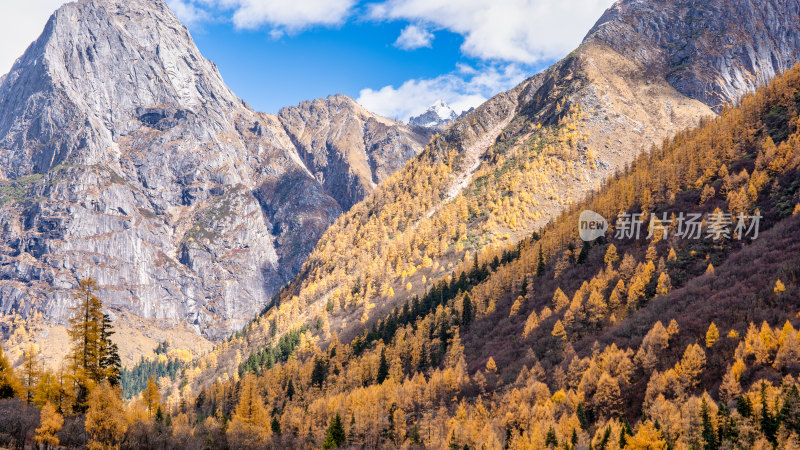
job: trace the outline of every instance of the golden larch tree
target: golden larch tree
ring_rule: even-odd
[[[115,448],[122,440],[127,429],[127,424],[124,405],[119,391],[111,386],[109,382],[104,380],[92,389],[88,397],[85,429],[90,438],[88,446],[89,450]]]
[[[64,421],[63,416],[57,412],[55,407],[51,403],[47,402],[42,407],[40,415],[40,425],[35,431],[35,441],[44,448],[57,447],[60,442],[57,434],[62,428]]]

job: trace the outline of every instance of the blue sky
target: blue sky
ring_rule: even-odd
[[[190,0],[166,0],[175,13],[188,27],[203,54],[216,63],[232,90],[257,110],[274,113],[281,107],[336,93],[349,95],[374,112],[402,120],[419,113],[440,98],[459,111],[479,104],[498,92],[508,89],[562,57],[577,46],[590,27],[613,0]],[[49,14],[65,0],[28,0],[0,3],[0,72],[7,72],[14,60],[40,32]]]

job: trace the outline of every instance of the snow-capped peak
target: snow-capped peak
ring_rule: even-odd
[[[439,99],[422,114],[418,116],[409,119],[409,124],[431,128],[439,128],[458,118],[458,114],[445,102],[441,99]]]
[[[441,99],[440,99],[428,108],[428,111],[434,111],[438,116],[443,121],[456,119],[457,115],[453,109],[446,103]]]

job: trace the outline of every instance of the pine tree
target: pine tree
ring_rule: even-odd
[[[346,441],[346,436],[342,421],[339,413],[337,413],[331,420],[327,429],[325,439],[323,443],[323,449],[329,449],[343,446]]]
[[[546,269],[545,264],[543,253],[543,249],[540,243],[539,248],[538,261],[536,274],[538,278],[544,275]]]
[[[469,295],[465,294],[462,305],[462,312],[461,323],[464,328],[468,328],[470,324],[474,318],[474,309]]]
[[[577,264],[583,264],[586,260],[588,257],[590,249],[590,243],[587,241],[583,241],[583,244],[580,252],[577,259]]]
[[[385,346],[381,351],[380,360],[376,380],[378,384],[382,384],[385,381],[389,374],[389,365],[386,358]]]
[[[111,336],[115,334],[109,314],[103,314],[101,329],[101,338],[102,352],[100,362],[100,366],[103,371],[103,375],[113,387],[119,384],[121,369],[121,359],[118,352],[118,345],[111,340]]]
[[[546,435],[545,442],[545,446],[549,446],[548,447],[552,446],[554,448],[558,447],[558,442],[555,430],[551,425],[548,430]]]
[[[718,448],[717,439],[717,431],[709,415],[708,405],[705,397],[702,398],[701,407],[702,435],[704,442],[704,450],[713,450]]]
[[[780,425],[776,417],[770,412],[770,408],[767,401],[767,396],[766,392],[767,388],[766,384],[762,379],[760,387],[760,393],[761,413],[759,422],[761,430],[767,440],[774,444],[776,443],[776,434]]]
[[[316,357],[314,361],[314,366],[312,370],[311,381],[312,385],[316,385],[321,389],[327,377],[328,369],[327,363],[324,358]]]

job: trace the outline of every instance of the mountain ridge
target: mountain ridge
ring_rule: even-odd
[[[709,104],[683,94],[668,81],[673,69],[657,62],[671,51],[669,45],[644,35],[617,34],[615,43],[607,43],[614,30],[626,29],[629,21],[640,24],[655,23],[666,32],[689,33],[698,46],[710,46],[707,35],[694,35],[692,29],[677,24],[684,16],[664,13],[651,2],[619,1],[610,10],[640,11],[640,16],[617,15],[620,25],[610,20],[607,12],[578,48],[561,61],[506,92],[497,95],[443,130],[417,158],[338,220],[321,239],[298,276],[280,295],[279,307],[258,318],[239,336],[227,348],[247,355],[255,342],[270,341],[276,332],[268,323],[278,321],[278,337],[292,324],[323,323],[325,331],[315,336],[324,344],[334,334],[346,342],[367,331],[382,318],[416,296],[423,296],[435,282],[456,276],[455,269],[475,257],[490,258],[502,248],[531,236],[576,201],[585,197],[642,153],[677,133],[715,116],[716,99],[730,87],[726,79],[706,75],[703,56],[682,75],[701,81],[719,94],[703,97]],[[791,37],[779,42],[781,53],[799,43],[800,27],[791,17],[799,2],[790,0],[786,6],[787,15],[765,28],[755,19],[743,22],[752,32],[741,36],[739,27],[729,33],[742,39],[742,52],[730,52],[722,67],[737,66],[750,78],[746,59],[762,53],[748,53],[748,36],[755,42],[772,42],[771,33]],[[711,2],[716,13],[705,16],[718,29],[724,30],[726,2]],[[706,10],[708,4],[683,0],[674,0],[666,8]],[[204,375],[203,381],[236,373],[228,363]],[[758,83],[736,85],[738,96],[751,92]],[[769,1],[747,3],[759,11],[774,7]],[[614,47],[628,44],[637,50],[627,56]],[[729,39],[723,31],[713,39]],[[230,361],[231,352],[218,360]],[[716,54],[709,54],[709,60],[718,61]]]
[[[279,116],[255,112],[227,88],[215,65],[201,55],[189,33],[162,0],[138,0],[130,2],[82,0],[62,6],[0,84],[0,177],[3,181],[0,215],[0,307],[4,337],[41,328],[36,337],[56,336],[67,318],[71,290],[78,278],[94,277],[108,308],[120,324],[122,355],[126,362],[150,351],[157,344],[172,337],[187,344],[195,334],[214,340],[231,333],[268,304],[274,292],[295,275],[321,233],[349,206],[374,188],[367,182],[351,192],[328,190],[309,168],[301,150],[292,140],[291,129]],[[343,101],[345,113],[372,125],[370,141],[360,138],[342,143],[339,164],[330,171],[329,178],[382,179],[422,149],[426,135],[370,113],[351,100]],[[381,161],[375,167],[363,164],[367,151]]]

